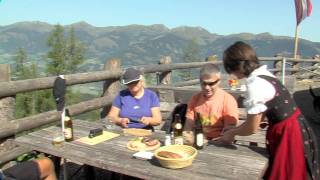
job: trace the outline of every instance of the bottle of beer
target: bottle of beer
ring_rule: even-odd
[[[174,144],[178,144],[183,145],[183,133],[182,135],[183,130],[181,120],[181,118],[179,114],[175,114],[175,117],[173,125],[173,133],[174,139],[173,137],[174,143]]]
[[[70,114],[69,115],[69,111],[67,108],[65,111],[64,126],[64,133],[65,141],[70,142],[71,140],[72,142],[74,138],[73,133],[73,126]]]
[[[194,147],[197,149],[203,149],[204,143],[204,136],[201,122],[200,117],[200,113],[198,113],[196,114],[195,125],[194,142]]]

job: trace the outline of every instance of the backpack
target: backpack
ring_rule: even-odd
[[[174,121],[175,114],[179,114],[181,118],[181,122],[183,127],[182,128],[184,127],[186,120],[186,118],[187,106],[188,108],[187,104],[181,103],[177,105],[176,105],[171,114],[171,122],[168,124],[171,125],[167,128],[169,128],[169,132],[173,131],[172,130],[172,124]]]

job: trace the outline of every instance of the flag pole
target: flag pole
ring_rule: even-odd
[[[296,25],[295,35],[295,39],[294,52],[294,59],[298,58],[297,57],[298,45],[298,39],[299,41],[298,35],[299,25],[300,24]]]

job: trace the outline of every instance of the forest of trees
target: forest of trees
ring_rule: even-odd
[[[84,44],[77,38],[73,26],[67,34],[62,25],[57,24],[51,32],[47,40],[47,45],[49,49],[44,59],[45,63],[45,72],[38,72],[38,65],[35,63],[28,63],[31,62],[26,52],[23,48],[18,48],[14,57],[15,64],[12,68],[12,75],[15,80],[31,79],[40,77],[40,73],[45,76],[57,76],[63,74],[69,74],[76,73],[80,65],[84,62],[86,49]],[[56,109],[56,105],[52,93],[52,89],[47,90],[43,90],[17,94],[16,97],[15,118],[20,118]],[[183,53],[183,58],[185,62],[191,62],[200,61],[200,48],[196,39],[192,39],[186,46]],[[88,98],[88,94],[83,94],[68,87],[66,95],[66,105],[77,103],[84,100],[84,98]],[[183,80],[189,80],[197,76],[194,71],[186,70],[179,70],[177,75]],[[87,119],[99,119],[99,111],[97,110],[82,115],[78,118]],[[155,84],[157,76],[149,74],[145,77],[148,83]]]
[[[45,76],[56,76],[62,74],[68,74],[75,73],[84,60],[85,49],[83,44],[76,38],[73,27],[67,36],[64,35],[64,30],[62,26],[58,24],[55,27],[48,38],[47,44],[49,48],[47,55],[47,57],[43,59],[46,60],[46,65]],[[55,109],[56,105],[52,94],[52,90],[50,89],[48,90],[43,90],[17,94],[16,97],[15,117],[20,118],[39,113]],[[40,77],[40,72],[37,71],[37,64],[33,63],[28,65],[29,60],[26,52],[23,48],[19,48],[16,53],[14,57],[15,64],[13,68],[12,74],[13,78],[17,80],[30,79]],[[80,93],[71,91],[72,90],[68,89],[66,94],[67,104],[72,104],[80,100]]]

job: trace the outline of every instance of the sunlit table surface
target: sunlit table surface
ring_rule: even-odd
[[[120,136],[104,142],[94,145],[88,145],[77,142],[64,142],[63,147],[56,147],[51,144],[52,142],[51,134],[60,128],[56,126],[51,126],[19,137],[15,139],[15,143],[32,149],[37,151],[42,152],[73,161],[78,162],[103,169],[144,179],[179,179],[183,180],[190,179],[194,179],[198,180],[205,179],[257,179],[261,172],[267,161],[265,148],[245,145],[239,145],[221,146],[210,142],[204,149],[199,151],[191,166],[181,169],[174,170],[161,167],[156,159],[148,160],[143,160],[132,158],[134,152],[127,149],[126,146],[127,142],[135,136],[124,135],[120,129],[113,129],[113,131],[120,133]],[[73,121],[75,140],[88,135],[90,129],[103,127],[101,122],[92,122],[77,120]],[[164,141],[165,132],[157,131],[152,135],[157,138],[162,142]]]

